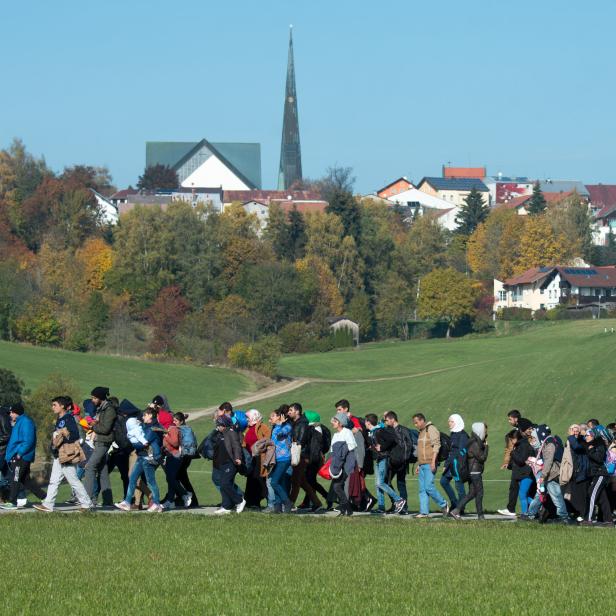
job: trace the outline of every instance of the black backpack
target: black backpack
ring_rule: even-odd
[[[322,462],[324,453],[323,450],[323,443],[324,437],[322,433],[313,426],[309,426],[310,433],[310,437],[308,455],[309,464],[314,465],[320,464]]]
[[[468,459],[468,453],[466,448],[461,448],[454,457],[450,468],[452,476],[455,481],[460,481],[465,482],[470,480],[470,473]]]
[[[197,449],[197,454],[204,458],[204,459],[213,460],[214,456],[214,449],[213,438],[216,434],[216,430],[214,429],[205,437]]]
[[[411,462],[414,454],[413,439],[410,430],[404,426],[400,425],[394,430],[396,437],[396,444],[391,450],[389,456],[392,468],[399,468],[404,466]]]
[[[331,445],[331,433],[328,427],[322,424],[320,424],[322,431],[322,444],[321,451],[325,456],[329,452]]]
[[[129,452],[133,450],[133,446],[128,438],[127,431],[127,420],[126,415],[120,414],[116,416],[113,427],[113,433],[114,441],[120,450],[125,452]]]
[[[437,462],[444,462],[448,460],[451,449],[451,440],[450,436],[440,431],[440,443],[441,443],[437,458]]]

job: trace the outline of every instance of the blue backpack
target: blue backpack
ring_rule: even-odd
[[[184,425],[180,427],[180,455],[183,457],[195,458],[197,454],[197,442],[196,437],[191,427]]]

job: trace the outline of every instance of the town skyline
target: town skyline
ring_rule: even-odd
[[[551,1],[524,14],[528,2],[519,3],[522,20],[516,20],[502,7],[485,8],[475,1],[463,9],[445,1],[443,15],[428,7],[409,8],[396,1],[384,9],[358,7],[349,14],[350,2],[328,8],[328,20],[319,20],[308,10],[267,1],[260,10],[240,2],[240,19],[232,21],[231,8],[213,7],[216,25],[203,47],[197,36],[206,14],[197,3],[187,2],[170,15],[156,2],[146,14],[142,3],[108,3],[103,11],[68,1],[59,8],[39,4],[7,7],[7,35],[0,44],[6,58],[28,32],[29,46],[7,67],[7,79],[14,91],[0,103],[0,147],[6,148],[15,136],[56,170],[78,162],[108,166],[117,187],[134,185],[144,166],[146,140],[260,142],[264,188],[277,186],[289,23],[293,25],[304,177],[316,178],[334,164],[353,167],[357,192],[368,193],[403,175],[417,182],[423,177],[440,175],[442,165],[486,166],[489,175],[576,179],[587,183],[616,182],[615,157],[610,148],[615,122],[609,108],[613,85],[605,79],[613,52],[607,28],[615,9],[605,1],[580,9],[558,7]],[[576,26],[575,46],[565,32]]]

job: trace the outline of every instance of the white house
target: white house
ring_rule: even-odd
[[[616,266],[604,266],[600,267],[590,266],[582,267],[550,266],[532,268],[519,275],[502,281],[494,279],[494,311],[508,307],[525,308],[533,311],[553,308],[562,303],[574,305],[585,305],[595,303],[616,302]]]
[[[91,189],[99,206],[103,222],[110,224],[116,224],[118,220],[119,214],[117,206],[108,198],[102,195],[95,190]]]

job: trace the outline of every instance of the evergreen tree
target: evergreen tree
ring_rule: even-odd
[[[305,253],[305,248],[307,239],[305,222],[302,215],[296,208],[295,204],[289,214],[288,229],[289,257],[294,261],[304,257]]]
[[[528,213],[531,215],[535,215],[540,214],[544,212],[546,208],[546,201],[542,191],[541,190],[539,182],[538,181],[534,184],[532,196],[528,204]]]
[[[179,186],[179,180],[176,171],[167,165],[158,164],[146,167],[143,174],[138,178],[137,188],[140,190],[155,190],[174,189]]]
[[[456,222],[458,225],[457,233],[468,236],[473,233],[479,224],[485,221],[489,213],[489,208],[486,204],[480,192],[474,187],[464,200],[464,205],[461,206],[459,214],[456,217]]]

